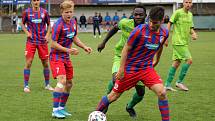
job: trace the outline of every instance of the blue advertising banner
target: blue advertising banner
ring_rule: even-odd
[[[136,3],[136,0],[92,0],[92,3]]]
[[[1,0],[0,4],[1,3],[2,4],[15,4],[13,5],[20,4],[30,4],[31,2],[31,0]],[[41,3],[45,3],[49,0],[41,0]]]

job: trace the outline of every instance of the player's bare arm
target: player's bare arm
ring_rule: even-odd
[[[53,48],[63,52],[69,52],[72,51],[68,48],[62,46],[55,41],[52,41],[51,46]]]
[[[122,51],[121,58],[120,66],[118,71],[116,75],[116,79],[121,79],[123,75],[124,71],[124,67],[126,62],[128,52],[131,48],[132,47],[127,44],[126,43]]]
[[[168,22],[167,27],[167,28],[170,33],[171,29],[172,22]],[[167,48],[168,46],[169,41],[167,39],[164,44]]]
[[[82,42],[81,41],[76,35],[74,38],[75,39],[73,39],[75,44],[79,47],[85,50],[85,53],[86,51],[89,55],[92,51],[92,49],[91,48],[87,46]]]
[[[198,36],[194,29],[192,27],[191,29],[191,35],[193,40],[195,40],[199,37]]]
[[[98,51],[99,52],[100,52],[104,49],[106,44],[112,36],[116,34],[118,31],[119,30],[118,25],[116,25],[113,27],[114,28],[110,30],[104,39],[102,43],[99,44],[97,49]]]
[[[23,23],[21,23],[22,30],[24,31],[27,36],[28,37],[32,38],[32,36],[31,32],[28,32],[28,31]]]
[[[48,43],[50,39],[51,26],[50,23],[47,28],[48,28],[47,31],[45,38],[46,42]]]
[[[163,50],[163,45],[162,48],[161,46],[155,55],[155,57],[153,63],[153,67],[154,67],[159,63],[161,55]]]

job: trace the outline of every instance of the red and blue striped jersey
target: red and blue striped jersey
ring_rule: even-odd
[[[47,31],[46,32],[46,28],[49,24],[50,26],[50,18],[47,11],[45,9],[41,8],[40,7],[39,11],[33,11],[33,8],[29,8],[25,10],[22,14],[22,22],[24,25],[27,24],[27,30],[32,34],[32,38],[27,38],[27,42],[28,42],[39,45],[40,44],[46,44],[45,36]]]
[[[66,23],[61,16],[54,24],[52,28],[52,40],[55,41],[62,46],[67,48],[71,48],[73,40],[73,39],[77,34],[77,24],[75,20],[73,19],[69,22],[71,23]],[[50,55],[50,60],[55,61],[61,60],[62,61],[66,61],[70,59],[69,57],[69,53],[64,52],[57,50],[53,48],[51,48]]]
[[[127,43],[131,48],[128,52],[127,59],[125,65],[125,72],[128,73],[136,72],[141,70],[145,70],[147,68],[153,68],[153,59],[155,54],[166,40],[168,37],[169,33],[167,29],[163,27],[160,28],[159,32],[155,32],[153,31],[149,28],[149,24],[142,24],[138,26],[132,31],[128,40]]]

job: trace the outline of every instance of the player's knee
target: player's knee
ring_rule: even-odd
[[[176,68],[178,68],[179,67],[181,62],[180,61],[176,61],[172,63],[174,64],[172,66]]]
[[[193,63],[192,59],[188,59],[190,60],[187,60],[187,64],[191,65]]]
[[[68,81],[66,84],[67,89],[68,88],[72,88],[73,84],[72,81]]]
[[[120,96],[120,94],[118,93],[116,93],[112,91],[108,96],[109,102],[113,102],[117,100]]]
[[[30,68],[32,64],[32,59],[30,59],[26,61],[25,68]]]
[[[159,90],[158,95],[159,99],[163,100],[166,99],[166,90],[165,89],[160,91]]]
[[[138,85],[134,88],[136,88],[136,93],[137,91],[138,96],[144,96],[145,92],[145,86],[139,85]]]
[[[44,60],[41,60],[44,68],[48,68],[48,60],[46,59],[42,59]]]
[[[65,86],[63,86],[65,85],[60,82],[58,82],[56,86],[57,88],[64,89]]]
[[[57,77],[58,82],[65,86],[66,84],[66,77],[63,75],[61,75]]]

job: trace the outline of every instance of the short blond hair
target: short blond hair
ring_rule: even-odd
[[[71,8],[74,9],[74,2],[71,0],[63,0],[65,1],[60,4],[60,9],[62,13],[65,9]]]

